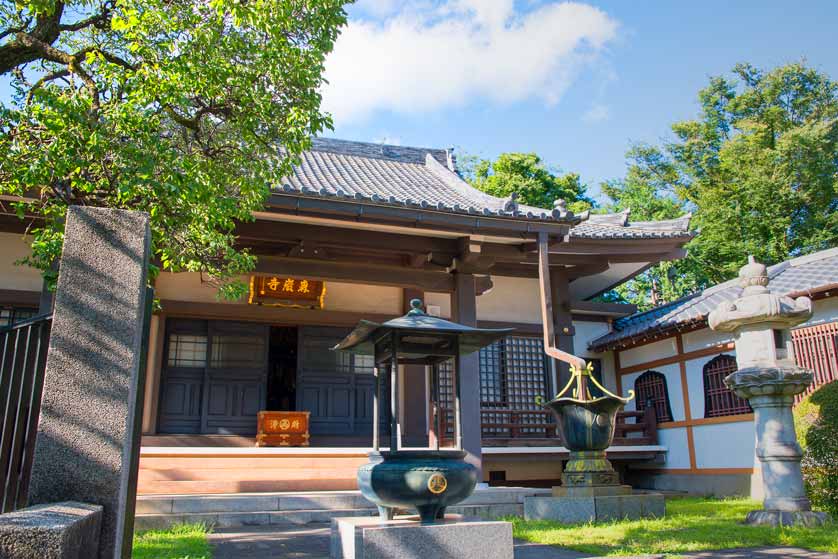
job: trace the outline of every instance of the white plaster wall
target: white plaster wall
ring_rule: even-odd
[[[720,332],[713,331],[709,327],[687,333],[682,336],[685,352],[689,352],[716,346],[725,343],[733,342],[734,340],[732,333]]]
[[[402,314],[402,289],[394,287],[378,286],[327,281],[324,309],[328,310],[354,312],[365,312],[398,315]],[[199,273],[161,273],[155,284],[156,294],[160,299],[192,302],[225,303],[216,299],[216,289],[206,283],[202,283]]]
[[[665,459],[665,468],[690,468],[689,449],[686,428],[662,429],[658,431],[659,444],[667,448],[667,453]]]
[[[451,317],[451,296],[447,293],[440,293],[426,292],[424,295],[424,301],[427,306],[432,305],[440,308],[440,317],[450,319]],[[478,318],[481,318],[478,312]]]
[[[30,254],[30,240],[22,235],[11,233],[0,233],[0,288],[4,289],[41,292],[42,286],[42,278],[40,273],[37,269],[14,263]]]
[[[648,344],[625,350],[620,352],[620,365],[624,368],[668,357],[674,356],[677,352],[676,339],[673,337]]]
[[[755,434],[753,421],[730,423],[693,426],[693,436],[698,468],[750,468],[754,465],[755,453]]]
[[[578,356],[586,358],[596,358],[601,360],[602,366],[602,378],[604,386],[611,391],[616,391],[616,377],[613,356],[613,352],[593,353],[588,348],[588,342],[607,333],[610,328],[609,324],[605,322],[581,321],[574,321],[573,324],[575,328],[574,345],[574,353]]]
[[[838,321],[838,297],[833,297],[812,302],[813,303],[813,317],[800,327],[810,326],[837,321]]]
[[[492,276],[493,288],[488,292],[478,297],[476,302],[478,320],[526,323],[541,323],[539,286],[536,279],[528,278],[516,278],[497,276]]]
[[[619,396],[628,397],[628,392],[633,389],[635,380],[639,377],[642,372],[638,372],[621,376],[622,392]],[[625,411],[636,411],[636,401],[632,398],[625,406]]]

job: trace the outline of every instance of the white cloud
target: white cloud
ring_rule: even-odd
[[[607,120],[610,115],[609,107],[605,105],[596,103],[592,105],[582,116],[582,119],[587,122],[601,122]]]
[[[324,90],[324,109],[332,112],[338,122],[360,121],[379,109],[405,113],[418,113],[465,105],[477,97],[496,103],[510,103],[535,98],[554,105],[584,67],[592,64],[617,34],[618,24],[603,11],[582,3],[547,3],[524,13],[516,12],[513,0],[451,0],[435,5],[413,1],[394,9],[387,0],[379,1],[393,14],[377,21],[353,18],[340,36],[326,64],[326,77],[329,83]]]

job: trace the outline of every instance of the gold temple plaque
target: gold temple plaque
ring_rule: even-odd
[[[322,309],[326,290],[325,281],[278,276],[269,276],[255,275],[250,278],[249,304],[268,306],[318,309]]]

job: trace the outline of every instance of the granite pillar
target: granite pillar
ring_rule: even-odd
[[[480,394],[479,356],[477,352],[465,355],[460,358],[461,369],[459,373],[459,378],[462,385],[461,392],[462,401],[461,406],[463,450],[467,452],[466,460],[482,471],[482,436],[481,427]],[[476,307],[476,292],[474,275],[459,272],[454,274],[455,282],[455,291],[452,296],[452,312],[454,321],[464,325],[477,326]],[[482,479],[482,473],[478,473],[478,479]]]
[[[54,305],[54,312],[30,491],[30,504],[73,501],[103,505],[100,559],[130,558],[131,550],[145,370],[143,343],[150,307],[146,284],[150,245],[149,217],[142,213],[100,208],[72,207],[67,214],[64,245]]]

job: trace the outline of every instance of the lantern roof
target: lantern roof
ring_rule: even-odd
[[[406,315],[381,323],[364,320],[359,321],[355,329],[331,349],[363,354],[374,354],[374,343],[387,334],[394,332],[407,334],[412,333],[423,334],[423,338],[432,338],[441,339],[456,336],[459,341],[459,350],[461,355],[467,355],[487,346],[511,333],[514,329],[510,328],[498,329],[486,329],[471,327],[426,314],[422,309],[422,301],[414,298],[411,302],[411,309]]]

